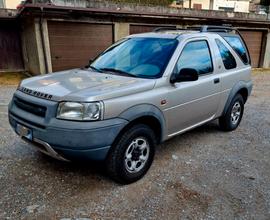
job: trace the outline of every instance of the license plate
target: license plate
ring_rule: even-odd
[[[20,124],[18,124],[16,125],[16,129],[15,129],[17,134],[21,137],[23,137],[29,140],[32,140],[32,130]]]

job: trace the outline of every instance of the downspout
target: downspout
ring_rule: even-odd
[[[39,25],[41,37],[41,41],[43,53],[45,64],[45,70],[47,74],[49,71],[47,56],[45,44],[44,34],[43,25],[43,7],[40,7],[41,13],[39,21]]]
[[[210,5],[209,9],[212,10],[214,10],[214,0],[210,0]]]

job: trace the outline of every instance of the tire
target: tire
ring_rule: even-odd
[[[106,165],[109,176],[118,182],[122,184],[128,184],[136,181],[142,178],[146,173],[150,167],[152,163],[154,157],[156,144],[156,138],[153,130],[149,127],[143,124],[137,124],[128,129],[116,142],[112,147],[107,158]]]
[[[239,125],[241,121],[244,111],[244,102],[243,97],[239,94],[237,94],[232,100],[227,111],[225,115],[219,118],[219,125],[221,130],[226,131],[232,131],[236,129]]]

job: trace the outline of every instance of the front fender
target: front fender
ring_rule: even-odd
[[[166,130],[166,122],[163,114],[161,110],[155,106],[151,104],[141,104],[131,107],[120,114],[118,117],[129,121],[133,121],[139,118],[146,116],[150,116],[154,117],[160,122],[161,126],[161,141],[165,140]]]

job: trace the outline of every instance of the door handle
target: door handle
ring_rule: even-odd
[[[215,78],[214,80],[214,84],[216,84],[220,82],[220,79],[219,78]]]

